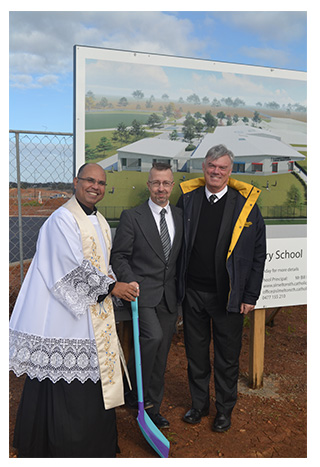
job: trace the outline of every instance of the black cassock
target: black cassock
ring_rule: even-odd
[[[27,376],[18,410],[13,445],[18,451],[18,457],[49,457],[88,458],[115,457],[117,450],[117,437],[115,409],[105,410],[103,403],[100,380],[96,383],[90,380],[82,383],[76,379],[69,383],[62,379],[54,383],[47,378],[42,381],[31,379]]]

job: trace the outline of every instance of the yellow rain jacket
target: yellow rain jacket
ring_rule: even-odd
[[[216,250],[215,265],[217,284],[217,291],[220,304],[231,312],[239,312],[241,303],[255,304],[260,294],[266,254],[266,248],[265,225],[259,209],[256,203],[261,191],[250,184],[229,178],[227,197]],[[204,195],[204,188],[205,182],[204,178],[195,178],[180,184],[182,194],[177,205],[184,211],[184,240],[178,264],[178,293],[179,301],[183,300],[185,293],[188,265],[197,229],[201,206]]]

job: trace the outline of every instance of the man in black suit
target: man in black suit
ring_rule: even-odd
[[[111,261],[118,280],[122,281],[130,277],[139,284],[140,289],[139,300],[139,320],[141,353],[145,407],[153,405],[148,410],[148,414],[158,427],[164,428],[169,426],[169,422],[160,413],[160,406],[162,401],[164,389],[164,376],[168,354],[175,329],[177,317],[176,261],[179,253],[182,240],[182,213],[180,209],[170,205],[169,199],[174,183],[173,175],[170,165],[163,163],[154,163],[150,171],[147,184],[150,194],[149,200],[137,207],[122,212],[114,240]],[[128,365],[131,380],[135,383],[134,360],[131,354]],[[132,400],[136,401],[137,396],[135,389],[130,393],[126,393],[126,399],[132,406]]]
[[[243,316],[253,310],[260,293],[263,275],[266,252],[265,227],[263,219],[256,203],[260,190],[248,184],[230,178],[233,164],[233,153],[221,144],[209,149],[202,166],[205,178],[196,179],[181,183],[182,195],[177,203],[184,211],[184,240],[179,263],[179,300],[183,301],[183,319],[189,383],[193,407],[184,415],[184,421],[190,423],[200,423],[201,417],[209,414],[209,385],[211,369],[209,349],[212,334],[214,345],[214,374],[216,405],[217,412],[213,425],[213,431],[224,432],[231,427],[231,413],[237,400],[237,384],[242,336]]]

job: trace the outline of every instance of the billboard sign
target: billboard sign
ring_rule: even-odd
[[[307,76],[306,72],[138,52],[75,45],[74,50],[74,144],[75,154],[74,173],[85,162],[99,163],[106,172],[108,185],[104,199],[97,206],[109,221],[118,221],[122,210],[141,204],[149,195],[146,184],[148,173],[154,161],[165,161],[170,163],[173,169],[175,184],[170,200],[175,205],[180,195],[179,182],[202,175],[202,161],[208,149],[214,145],[222,143],[234,152],[235,158],[232,177],[252,184],[261,189],[258,205],[266,222],[270,220],[281,228],[284,223],[306,222],[307,212],[306,196],[307,114]],[[269,238],[265,277],[259,307],[283,306],[305,302],[306,250],[305,239],[280,239]]]
[[[307,238],[269,238],[267,241],[267,251],[264,274],[264,278],[260,297],[255,308],[268,308],[298,305],[307,303]]]

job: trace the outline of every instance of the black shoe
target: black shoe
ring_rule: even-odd
[[[125,404],[130,408],[136,410],[138,410],[138,403],[136,395],[131,391],[130,391],[126,393],[125,394]],[[150,401],[145,399],[144,404],[144,409],[148,409],[153,407],[153,403]]]
[[[192,408],[184,415],[183,420],[188,423],[193,424],[195,424],[200,423],[201,419],[203,416],[207,416],[209,413],[209,408],[207,408],[200,410]]]
[[[156,414],[152,414],[148,413],[148,414],[150,418],[153,422],[159,429],[164,428],[169,428],[170,424],[168,420],[163,417],[160,413]]]
[[[228,430],[230,428],[231,424],[231,416],[226,415],[218,412],[215,418],[213,425],[213,431],[218,432],[224,432]]]

